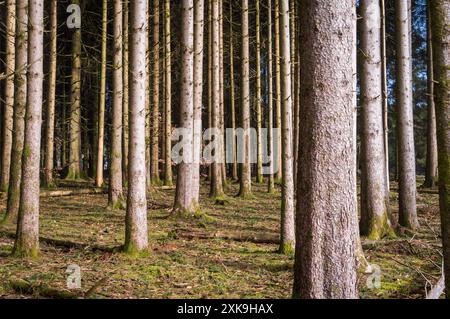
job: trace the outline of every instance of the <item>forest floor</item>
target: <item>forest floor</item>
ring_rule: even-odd
[[[33,260],[21,260],[9,256],[13,246],[14,226],[4,226],[0,228],[0,298],[59,297],[67,290],[67,269],[69,265],[77,265],[81,268],[82,288],[74,294],[91,298],[290,298],[293,278],[293,256],[283,256],[277,253],[276,239],[279,226],[280,193],[266,194],[266,186],[255,186],[254,198],[245,200],[229,196],[221,206],[208,199],[208,186],[202,188],[202,213],[195,216],[174,217],[170,215],[175,190],[158,190],[149,197],[148,206],[149,237],[151,245],[149,253],[139,258],[133,258],[114,250],[124,242],[124,224],[125,212],[106,211],[107,195],[88,195],[64,197],[46,197],[41,199],[40,229],[42,238],[40,258]],[[367,274],[360,274],[360,294],[362,298],[424,298],[426,288],[437,282],[440,276],[441,268],[439,211],[437,194],[420,193],[418,205],[421,227],[419,232],[375,243],[363,241],[365,255],[369,263],[380,266],[381,287],[372,289],[367,288]],[[227,188],[227,194],[236,194],[239,186],[229,184]],[[31,289],[18,289],[20,282],[30,284]],[[5,200],[1,198],[0,209],[5,210]],[[392,193],[392,202],[396,203],[396,194]],[[398,208],[393,206],[394,218]]]

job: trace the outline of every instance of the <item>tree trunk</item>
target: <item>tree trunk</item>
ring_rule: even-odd
[[[276,98],[275,121],[275,126],[280,130],[282,129],[281,110],[281,65],[280,60],[281,56],[280,51],[280,0],[275,0],[275,76]],[[282,139],[281,134],[278,134],[277,139],[277,147],[273,150],[275,150],[275,156],[277,156],[278,165],[277,165],[279,169],[275,172],[276,174],[276,179],[279,184],[282,180]]]
[[[383,128],[383,100],[381,48],[381,13],[379,0],[363,0],[361,4],[361,14],[362,18],[361,27],[361,91],[362,111],[361,115],[362,121],[362,145],[361,160],[362,166],[361,189],[361,234],[372,240],[379,240],[388,235],[393,235],[393,230],[391,226],[388,213],[389,199],[386,189],[385,162],[385,154]]]
[[[450,4],[447,0],[434,0],[429,2],[430,10],[433,50],[435,88],[435,101],[437,125],[438,161],[439,179],[440,201],[442,235],[443,247],[446,294],[446,298],[450,299],[450,258],[450,102],[449,100],[450,92]]]
[[[297,235],[295,269],[294,297],[327,299],[342,298],[357,298],[356,247],[356,201],[355,136],[353,87],[355,32],[354,33],[356,15],[354,1],[348,0],[335,2],[331,5],[318,0],[313,0],[303,3],[301,13],[301,46],[302,78],[301,97],[302,103],[299,160],[299,173],[297,215]],[[326,28],[317,28],[316,25],[326,25]]]
[[[268,87],[267,91],[268,97],[268,111],[267,109],[268,117],[268,156],[270,160],[269,164],[268,187],[268,192],[270,193],[274,192],[275,188],[274,183],[274,164],[275,156],[274,152],[273,143],[273,129],[274,125],[273,118],[273,55],[272,26],[272,0],[268,0],[268,36],[267,34],[268,42]]]
[[[252,191],[251,188],[250,143],[250,82],[249,55],[249,13],[248,0],[242,0],[241,5],[241,20],[242,49],[241,58],[241,75],[242,79],[241,84],[241,126],[244,132],[241,144],[242,149],[241,151],[242,155],[240,163],[240,187],[239,196],[245,198],[251,196]]]
[[[212,29],[211,27],[212,36],[211,43],[212,47],[211,51],[212,71],[212,87],[211,120],[211,128],[216,129],[216,136],[214,137],[216,142],[216,159],[212,162],[211,171],[210,198],[222,199],[224,195],[222,177],[222,158],[221,154],[222,144],[221,142],[223,138],[220,128],[220,56],[219,58],[220,53],[219,36],[220,32],[219,27],[219,0],[212,0]]]
[[[81,29],[74,29],[72,35],[72,65],[70,111],[71,111],[70,122],[70,141],[69,164],[69,171],[66,178],[72,180],[81,179],[81,163],[80,159],[81,147]],[[80,5],[80,0],[74,0],[73,4]]]
[[[16,12],[16,0],[6,0],[6,6],[7,10],[6,17],[6,34],[5,41],[6,45],[5,64],[6,78],[4,86],[3,129],[2,160],[2,167],[0,185],[0,189],[5,192],[8,192],[10,174],[11,154],[12,148],[13,116],[14,94],[15,50]]]
[[[146,147],[145,138],[145,115],[145,102],[146,88],[148,85],[148,79],[146,69],[146,54],[148,46],[148,24],[147,13],[148,11],[147,0],[135,0],[130,2],[131,6],[130,24],[131,30],[130,55],[130,121],[129,170],[129,185],[127,203],[125,244],[124,251],[130,254],[135,254],[147,249],[148,245],[147,207],[146,190],[146,175],[145,152]]]
[[[164,170],[164,186],[172,186],[173,182],[171,153],[172,143],[171,139],[172,123],[172,100],[171,96],[172,92],[172,82],[171,75],[172,77],[171,40],[171,23],[170,4],[170,0],[165,0],[165,10],[164,14],[165,20],[164,28],[165,50],[165,61],[164,59],[165,66],[164,70],[165,82],[165,96],[164,119],[165,127],[164,132],[165,136],[164,151],[164,161],[165,165]]]
[[[122,137],[123,115],[123,71],[122,67],[123,59],[123,11],[122,0],[115,0],[114,5],[114,40],[113,63],[113,94],[112,117],[111,140],[110,168],[109,179],[109,190],[108,205],[112,210],[124,208],[122,178]]]
[[[261,53],[260,18],[260,1],[256,0],[256,113],[257,135],[257,181],[259,184],[263,184],[262,163],[262,131],[261,133],[262,125],[262,116],[261,105],[262,101],[261,96]]]
[[[230,90],[231,122],[231,127],[233,131],[232,136],[232,140],[230,146],[232,149],[232,179],[237,182],[238,178],[238,169],[236,147],[236,137],[235,133],[236,125],[236,99],[235,94],[234,55],[233,22],[233,1],[230,1],[230,14],[229,23],[230,33],[230,46],[229,50],[230,62]]]
[[[202,148],[202,127],[203,85],[203,61],[204,53],[203,55],[204,31],[204,0],[194,0],[195,4],[194,43],[194,94],[193,98],[194,106],[194,121],[193,160],[192,177],[193,201],[198,205],[200,193],[200,163]]]
[[[382,70],[383,110],[383,130],[384,136],[385,176],[385,180],[387,196],[390,196],[390,179],[389,156],[389,127],[388,116],[389,118],[388,109],[388,98],[387,57],[386,21],[386,13],[385,0],[380,0],[381,8],[381,38]]]
[[[153,86],[151,110],[151,137],[151,151],[150,172],[150,176],[152,185],[160,185],[159,166],[159,122],[160,90],[160,7],[159,0],[153,0],[153,43],[152,47],[153,49],[153,79],[152,84]]]
[[[44,31],[44,0],[29,0],[29,23],[28,60],[34,62],[29,65],[27,84],[27,103],[25,119],[25,129],[24,150],[22,168],[22,176],[20,205],[15,244],[14,243],[13,255],[21,257],[37,257],[39,250],[39,218],[40,158],[41,136],[35,132],[41,132],[43,85],[44,73],[43,75],[44,41],[43,37]]]
[[[283,162],[282,166],[283,170],[282,179],[281,228],[281,235],[280,252],[286,254],[293,254],[295,247],[294,195],[294,180],[293,175],[294,171],[293,164],[293,144],[292,115],[292,91],[291,60],[290,33],[289,0],[281,0],[280,11],[281,21],[280,25],[281,41],[281,57],[282,97],[282,140]]]
[[[219,65],[220,75],[219,79],[220,93],[220,127],[222,134],[222,142],[224,137],[225,129],[225,125],[224,92],[224,47],[223,38],[224,40],[223,25],[224,20],[223,11],[223,0],[219,0]],[[226,164],[224,160],[221,164],[221,176],[224,186],[227,182],[227,177]],[[225,149],[225,144],[223,141],[221,144],[221,158],[225,159],[226,150]]]
[[[104,174],[104,142],[105,120],[106,87],[106,78],[107,56],[107,34],[108,14],[107,12],[108,8],[108,4],[107,0],[103,0],[102,19],[102,40],[101,63],[100,88],[100,100],[98,114],[98,130],[97,153],[96,187],[101,187],[104,182],[103,172]]]
[[[8,197],[6,215],[4,221],[5,223],[16,222],[20,203],[20,188],[22,172],[22,157],[24,141],[24,132],[25,128],[24,118],[26,110],[27,92],[27,78],[28,56],[28,1],[24,0],[16,0],[16,28],[15,51],[16,55],[15,62],[15,90],[13,132],[13,143],[10,173],[10,181],[8,191]]]
[[[122,183],[124,186],[128,185],[128,180],[127,176],[128,168],[128,160],[129,138],[129,71],[129,2],[124,0],[123,5],[123,112],[122,145]]]
[[[427,53],[428,57],[427,64],[427,82],[428,86],[427,105],[427,146],[426,169],[424,187],[431,188],[435,188],[438,178],[438,159],[437,148],[436,125],[436,115],[434,99],[434,82],[433,59],[432,34],[431,27],[431,20],[428,8],[428,18],[427,41]]]
[[[416,196],[416,171],[415,154],[413,112],[412,79],[410,37],[410,23],[408,5],[406,1],[396,1],[396,29],[397,78],[397,120],[398,138],[399,192],[399,224],[404,227],[414,230],[419,226],[417,217]]]
[[[55,116],[55,103],[56,83],[57,49],[57,0],[51,0],[50,29],[50,42],[49,81],[48,86],[47,107],[46,130],[46,140],[45,163],[45,172],[44,185],[47,187],[54,187],[53,175],[54,163],[54,138]]]

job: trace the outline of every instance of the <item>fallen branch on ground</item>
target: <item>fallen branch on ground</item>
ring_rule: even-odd
[[[239,233],[220,232],[220,231],[212,233],[198,232],[187,231],[179,229],[175,231],[176,235],[182,238],[189,239],[219,239],[235,241],[240,242],[250,242],[260,244],[279,244],[279,237],[275,235],[267,234],[255,235]]]
[[[445,287],[445,278],[443,274],[435,286],[427,293],[426,298],[427,299],[440,299],[440,296],[444,293]]]
[[[102,188],[88,188],[84,189],[77,189],[55,190],[44,190],[40,192],[40,196],[43,197],[62,197],[69,196],[88,195],[103,194],[107,193],[107,190]]]
[[[77,299],[81,297],[80,295],[75,293],[64,290],[59,290],[48,286],[42,283],[31,283],[25,280],[21,279],[16,279],[14,278],[9,280],[9,285],[15,292],[23,294],[32,295],[37,295],[45,298],[66,299]]]

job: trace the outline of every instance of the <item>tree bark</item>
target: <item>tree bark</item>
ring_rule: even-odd
[[[241,34],[242,38],[241,57],[241,75],[242,79],[241,84],[241,126],[244,132],[241,145],[242,149],[242,156],[240,166],[240,187],[239,196],[245,198],[251,196],[252,191],[251,188],[250,143],[250,85],[249,50],[249,13],[248,0],[242,0],[241,7],[242,12],[241,15],[241,28],[242,26]]]
[[[11,160],[13,123],[14,90],[15,54],[16,9],[16,0],[6,0],[6,7],[7,11],[6,16],[6,34],[5,41],[6,45],[5,64],[6,78],[4,86],[3,129],[2,160],[0,187],[2,191],[7,192],[9,187],[10,171]]]
[[[386,11],[385,0],[380,0],[381,8],[381,34],[382,74],[383,105],[383,129],[384,135],[385,175],[385,180],[387,196],[390,196],[390,178],[389,155],[389,127],[388,116],[389,118],[388,109],[388,98],[387,57],[387,50],[386,27]]]
[[[410,24],[408,5],[407,1],[396,1],[396,33],[397,75],[397,115],[399,170],[399,224],[404,227],[414,230],[419,227],[417,216],[416,197],[416,171],[415,154],[413,112],[412,81],[411,57]]]
[[[256,0],[256,104],[257,144],[257,181],[259,184],[263,184],[262,163],[262,114],[261,105],[262,101],[261,96],[261,51],[260,18],[260,1]]]
[[[21,195],[19,213],[16,236],[13,252],[14,255],[20,257],[37,257],[39,252],[39,219],[40,157],[41,135],[36,133],[41,131],[43,88],[43,75],[44,41],[43,37],[44,31],[44,0],[29,0],[29,19],[28,32],[29,36],[28,47],[28,60],[34,62],[29,64],[27,84],[27,103],[25,119],[25,130],[24,149],[22,169]]]
[[[301,98],[302,102],[299,159],[299,177],[297,199],[297,233],[294,288],[294,297],[327,299],[357,298],[356,249],[356,171],[355,167],[356,149],[354,114],[354,65],[356,40],[354,31],[356,15],[354,0],[337,1],[332,4],[317,0],[303,2],[300,16],[302,76]]]
[[[146,54],[148,46],[148,22],[147,15],[148,9],[147,0],[135,0],[130,3],[130,25],[131,31],[130,54],[130,125],[129,166],[129,185],[127,202],[125,242],[124,251],[130,254],[135,254],[147,249],[148,243],[147,206],[146,192],[145,135],[146,107],[145,103],[146,89],[148,85],[148,79],[146,69]]]
[[[129,138],[129,2],[124,0],[123,5],[123,72],[123,111],[122,144],[122,183],[125,187],[128,183],[127,173],[128,171],[128,160]]]
[[[22,172],[22,159],[24,140],[25,123],[24,118],[26,110],[27,92],[28,45],[28,1],[22,0],[16,0],[16,16],[15,63],[15,90],[13,132],[13,143],[10,173],[10,180],[8,192],[7,208],[4,223],[16,222],[20,203],[20,188]]]
[[[111,144],[109,182],[109,188],[108,205],[112,210],[124,208],[123,196],[122,173],[122,139],[123,117],[123,71],[122,67],[123,63],[123,9],[122,0],[115,0],[114,5],[114,40],[113,63],[113,94],[112,117],[111,140]]]
[[[231,122],[231,127],[233,131],[232,136],[232,140],[230,146],[232,149],[232,157],[233,161],[232,166],[232,179],[237,182],[238,178],[238,169],[236,147],[236,137],[235,133],[236,125],[236,104],[235,89],[234,54],[234,48],[233,17],[233,1],[230,1],[230,16],[229,20],[230,36],[230,46],[229,50],[230,64],[230,90]]]
[[[437,124],[438,159],[440,202],[442,237],[443,246],[446,298],[450,299],[450,258],[450,102],[449,98],[450,94],[450,3],[444,0],[429,1],[430,9],[433,50],[435,88],[435,101]]]
[[[267,92],[268,96],[268,111],[267,109],[268,117],[268,146],[269,168],[270,173],[268,176],[268,192],[270,193],[274,192],[275,188],[274,181],[274,160],[273,135],[273,129],[274,125],[273,116],[273,56],[272,25],[272,0],[268,0],[268,44],[268,84]]]
[[[362,18],[361,27],[361,91],[362,111],[361,115],[362,121],[362,144],[361,160],[362,166],[361,189],[361,234],[366,236],[371,240],[379,240],[394,233],[390,223],[388,211],[389,207],[389,197],[386,189],[385,158],[383,119],[382,63],[381,58],[381,11],[379,0],[362,0],[361,5],[361,14]]]
[[[282,129],[281,108],[282,101],[281,100],[281,65],[280,60],[281,56],[280,51],[280,0],[275,0],[275,89],[276,98],[275,119],[275,127],[280,130]],[[277,137],[277,146],[274,150],[277,157],[278,165],[279,169],[275,173],[277,182],[282,182],[282,134],[280,133]]]
[[[292,110],[292,91],[291,60],[290,33],[289,0],[281,0],[280,7],[280,13],[281,19],[280,23],[281,65],[282,91],[282,140],[283,162],[282,166],[283,170],[282,179],[281,224],[281,235],[280,252],[286,254],[293,254],[295,246],[294,193],[293,143]]]

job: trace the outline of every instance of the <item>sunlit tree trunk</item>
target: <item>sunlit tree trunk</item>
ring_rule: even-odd
[[[276,105],[275,112],[275,127],[281,130],[281,80],[280,45],[280,0],[275,0],[275,89],[276,87],[275,94]],[[279,169],[275,172],[277,182],[281,182],[282,178],[282,145],[281,134],[279,134],[277,138],[277,144],[278,146],[275,150],[275,156],[277,156]]]
[[[14,255],[20,257],[37,257],[39,253],[39,224],[40,162],[41,135],[35,132],[41,132],[41,126],[43,99],[43,82],[44,76],[43,72],[44,46],[44,0],[30,0],[28,5],[29,13],[29,26],[28,33],[29,37],[28,46],[28,60],[34,62],[29,64],[27,84],[27,102],[25,120],[25,130],[24,149],[22,169],[21,195],[19,213],[16,236],[13,252]]]
[[[16,27],[15,52],[16,56],[15,61],[15,88],[13,134],[13,143],[10,173],[10,184],[8,190],[8,197],[6,214],[4,222],[7,223],[16,221],[19,209],[20,199],[20,188],[22,172],[22,158],[24,139],[24,133],[25,127],[24,118],[26,110],[27,92],[27,78],[28,56],[28,0],[17,0],[16,5]]]
[[[114,5],[114,40],[113,63],[113,95],[112,116],[111,139],[110,169],[109,176],[109,189],[108,206],[112,209],[120,209],[124,208],[122,178],[122,138],[123,116],[123,71],[122,67],[123,63],[123,11],[122,0],[115,0]]]
[[[302,75],[301,97],[302,103],[299,158],[299,176],[297,200],[297,232],[294,291],[294,297],[301,298],[326,299],[357,298],[356,245],[356,215],[355,151],[354,90],[354,48],[356,41],[354,29],[356,16],[355,2],[351,0],[336,1],[331,4],[316,0],[312,0],[302,3],[300,18]],[[316,28],[317,25],[326,25],[326,28]]]
[[[257,183],[263,183],[262,164],[262,135],[261,131],[262,127],[262,119],[261,102],[262,104],[261,95],[261,51],[260,18],[260,1],[256,0],[256,113],[257,135]]]
[[[442,237],[443,245],[444,267],[446,290],[446,298],[450,299],[450,264],[450,102],[449,98],[450,94],[450,3],[445,0],[433,0],[428,2],[430,7],[431,27],[433,51],[435,90],[435,101],[437,124],[438,159],[440,202]]]
[[[396,1],[396,44],[397,66],[397,114],[398,154],[399,176],[399,224],[404,227],[412,229],[417,229],[419,225],[417,217],[416,194],[416,169],[415,156],[414,133],[413,110],[411,54],[410,25],[411,21],[407,1]]]
[[[147,249],[148,243],[147,206],[146,194],[145,133],[145,126],[146,107],[145,103],[146,87],[148,84],[148,79],[146,69],[146,54],[148,46],[148,22],[147,15],[148,9],[147,0],[135,0],[130,3],[130,29],[131,33],[130,44],[130,124],[129,167],[128,175],[129,181],[127,204],[125,242],[124,251],[130,254],[135,254]]]
[[[271,193],[275,190],[274,183],[273,164],[274,160],[273,139],[273,87],[273,52],[272,45],[273,47],[272,34],[272,0],[268,0],[268,36],[267,34],[268,42],[268,82],[267,94],[268,106],[267,112],[268,114],[268,156],[270,160],[269,165],[269,169],[270,173],[268,176],[268,192]]]
[[[239,197],[245,197],[251,196],[251,186],[250,145],[250,91],[249,46],[249,13],[248,0],[242,0],[241,5],[241,26],[242,28],[241,33],[242,37],[241,58],[241,75],[242,79],[241,84],[241,126],[244,131],[242,143],[242,153],[240,173],[240,186]]]
[[[293,155],[292,102],[291,50],[290,45],[290,29],[289,6],[289,0],[281,0],[280,7],[280,13],[281,19],[280,23],[281,65],[282,91],[282,133],[283,169],[282,180],[281,223],[281,235],[280,252],[286,254],[290,254],[294,252],[295,244],[294,198]]]
[[[3,118],[3,126],[2,124],[3,133],[1,179],[0,182],[0,190],[7,192],[9,184],[11,157],[12,143],[13,121],[14,89],[15,47],[16,15],[16,0],[6,0],[6,32],[5,41],[6,45],[5,64],[5,72],[6,76],[4,87]]]
[[[219,0],[219,65],[220,75],[219,79],[220,93],[220,127],[223,138],[225,131],[225,116],[224,93],[224,41],[224,34],[223,29],[224,19],[223,0]],[[227,174],[225,160],[221,164],[221,175],[223,184],[227,184]],[[226,154],[225,147],[225,143],[222,143],[221,148],[221,156],[224,160]]]
[[[229,58],[230,56],[230,90],[231,122],[231,128],[233,129],[232,140],[230,146],[232,149],[232,161],[233,159],[232,168],[232,179],[236,181],[238,178],[238,170],[236,148],[236,137],[234,133],[236,128],[236,106],[235,87],[234,56],[234,48],[233,17],[233,1],[230,1],[230,15],[229,19],[230,37]]]

